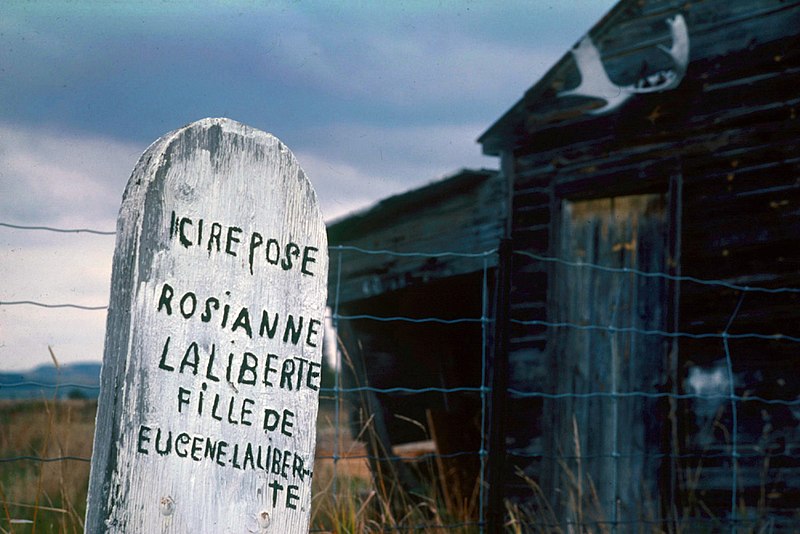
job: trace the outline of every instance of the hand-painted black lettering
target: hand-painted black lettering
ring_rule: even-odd
[[[173,210],[171,213],[171,217],[169,229],[169,239],[173,239],[177,232],[177,216],[175,211]]]
[[[321,373],[321,364],[314,362],[309,362],[309,368],[308,373],[306,379],[306,386],[311,389],[317,391],[319,387],[320,380],[318,380],[314,383],[314,379],[320,379]]]
[[[216,463],[221,466],[225,465],[224,459],[226,455],[226,450],[229,444],[221,439],[217,445],[217,452]]]
[[[198,462],[202,460],[202,455],[203,449],[202,444],[203,438],[200,436],[195,436],[192,440],[191,453],[191,457],[194,461],[198,461]]]
[[[212,251],[212,247],[216,247],[216,252],[220,252],[221,246],[220,241],[222,230],[221,224],[217,222],[213,222],[211,228],[209,239],[207,245],[207,250],[209,253]]]
[[[179,457],[184,458],[188,457],[189,452],[185,449],[179,450],[179,445],[188,445],[191,440],[190,436],[186,433],[180,433],[175,441],[175,452]]]
[[[248,337],[252,338],[252,331],[249,314],[248,308],[243,307],[239,313],[231,328],[231,331],[234,332],[239,328],[243,328]]]
[[[234,425],[238,425],[238,421],[234,417],[234,408],[236,397],[231,396],[229,400],[229,405],[227,419],[227,423]]]
[[[255,309],[232,302],[230,291],[225,291],[222,297],[199,295],[192,291],[180,292],[169,284],[164,283],[159,297],[157,310],[172,316],[174,302],[179,316],[187,321],[198,318],[204,323],[215,323],[220,329],[247,336],[250,340],[257,336],[272,339],[279,339],[288,344],[297,345],[302,343],[316,349],[319,345],[322,328],[322,320],[289,313],[285,314],[265,309]]]
[[[179,224],[179,238],[180,242],[185,248],[189,248],[193,244],[188,238],[185,231],[185,227],[187,224],[191,226],[193,222],[188,218],[182,218]]]
[[[288,471],[290,467],[291,456],[294,454],[289,451],[284,451],[284,453],[281,464],[281,471],[280,473],[283,478],[288,478]]]
[[[300,255],[300,247],[296,243],[290,242],[285,247],[285,254],[283,259],[281,263],[281,266],[284,271],[287,271],[291,269],[293,265],[293,256],[296,260]]]
[[[279,413],[275,410],[267,408],[264,412],[263,427],[264,431],[273,431],[277,428],[280,421],[280,417]]]
[[[207,383],[203,382],[201,386],[201,390],[199,393],[198,410],[198,415],[202,415],[203,413],[203,409],[205,392],[207,389]]]
[[[141,425],[138,431],[136,453],[149,455],[151,451],[160,456],[174,455],[197,462],[211,462],[221,467],[229,467],[242,470],[257,470],[269,475],[278,485],[269,485],[277,495],[275,503],[282,499],[281,494],[285,489],[293,495],[286,497],[285,504],[293,504],[299,500],[299,485],[285,486],[291,478],[304,482],[313,476],[312,470],[307,468],[305,459],[292,449],[282,449],[272,445],[262,444],[262,440],[229,443],[224,440],[202,435],[179,432],[170,429]],[[276,410],[271,410],[268,425],[273,431],[280,427],[285,435],[291,436],[291,430],[294,426],[294,413],[290,410],[283,410],[281,414]],[[242,406],[242,414],[251,414],[249,407],[254,405],[253,399],[246,399]],[[244,423],[245,416],[238,421]],[[235,399],[231,398],[232,406]]]
[[[178,390],[177,400],[178,402],[178,413],[182,413],[182,409],[184,405],[188,405],[190,402],[191,391],[183,387],[179,387]]]
[[[221,323],[221,327],[224,328],[226,327],[230,310],[230,304],[226,303],[223,308],[223,315]],[[226,292],[226,295],[230,296],[230,292]]]
[[[230,352],[232,353],[229,353],[228,362],[226,369],[226,380],[228,383],[232,383],[232,373],[233,365],[234,353]]]
[[[273,447],[273,451],[272,460],[270,467],[270,472],[273,474],[280,475],[280,469],[281,463],[283,456],[286,452],[281,450],[276,447]]]
[[[171,304],[171,300],[174,294],[173,288],[168,284],[164,283],[158,305],[157,310],[159,313],[162,309],[162,305],[166,310],[167,315],[171,315],[172,311]]]
[[[160,456],[165,456],[171,452],[172,446],[172,432],[168,430],[167,434],[162,443],[162,429],[158,428],[156,433],[155,446],[155,450]],[[176,445],[176,454],[177,452],[177,443]]]
[[[267,242],[266,252],[265,255],[267,262],[273,265],[277,265],[279,263],[280,255],[280,245],[277,240],[273,239],[269,239]]]
[[[233,248],[233,244],[236,244],[240,243],[239,233],[240,235],[242,233],[242,229],[231,225],[228,229],[227,234],[226,245],[225,249],[226,253],[232,256],[236,257],[237,255],[236,251]]]
[[[263,381],[264,385],[269,387],[273,387],[274,385],[269,379],[270,374],[275,374],[279,369],[271,367],[270,363],[274,360],[278,360],[278,355],[270,353],[267,356],[264,368],[264,376]]]
[[[192,342],[187,348],[180,366],[179,373],[183,374],[185,366],[191,368],[192,374],[196,376],[198,372],[199,361],[200,360],[198,343]]]
[[[303,257],[302,263],[301,272],[306,275],[314,276],[314,273],[309,269],[309,264],[316,263],[316,257],[312,254],[320,249],[317,248],[308,246],[310,247],[305,247]]]
[[[306,339],[306,344],[312,347],[317,347],[318,333],[318,329],[321,325],[321,321],[316,319],[311,319],[308,323]]]
[[[159,368],[166,371],[174,371],[175,369],[174,367],[167,365],[166,360],[168,355],[169,349],[169,345],[171,337],[168,336],[165,342],[161,357],[159,363]]]
[[[206,378],[214,382],[218,382],[221,380],[211,372],[214,364],[216,354],[216,345],[212,343],[209,359],[206,370]]]
[[[298,367],[297,371],[295,389],[299,390],[301,388],[303,375],[306,364],[309,363],[309,360],[299,357],[294,358],[298,363]]]
[[[283,338],[284,343],[288,342],[290,335],[291,337],[292,344],[297,345],[301,336],[303,325],[303,317],[299,316],[299,321],[297,325],[295,325],[295,317],[289,313],[286,318],[286,323]]]
[[[231,458],[231,466],[237,469],[241,469],[242,468],[240,464],[238,463],[239,449],[239,444],[234,444],[233,454]]]
[[[149,426],[141,425],[138,433],[137,448],[137,452],[145,455],[149,454],[147,449],[143,445],[151,440],[149,436],[151,429]]]
[[[297,508],[295,502],[299,500],[299,486],[291,484],[287,486],[286,502],[285,503],[286,508],[294,510]]]
[[[240,417],[240,421],[242,425],[247,426],[252,426],[252,420],[248,416],[252,415],[253,411],[247,407],[255,405],[255,400],[248,398],[244,398],[242,402]]]
[[[306,472],[304,466],[304,461],[302,457],[297,454],[294,454],[293,464],[292,469],[292,473],[294,477],[304,481]]]
[[[285,359],[282,365],[280,384],[280,388],[292,390],[292,376],[295,370],[295,362],[291,359]]]
[[[247,469],[249,462],[250,466],[250,469],[255,469],[254,457],[252,444],[248,442],[246,445],[245,455],[242,463],[243,469]]]
[[[206,459],[215,460],[217,453],[217,445],[219,442],[211,440],[212,439],[207,439],[205,444],[205,448],[204,457]]]
[[[262,318],[259,331],[259,336],[264,337],[265,332],[271,340],[273,338],[276,332],[278,323],[278,313],[274,313],[272,325],[269,321],[270,320],[268,311],[263,309],[262,314]]]
[[[289,437],[293,435],[291,430],[294,426],[294,420],[295,414],[291,410],[285,409],[283,413],[281,429],[281,433]]]
[[[196,310],[197,306],[197,299],[196,295],[192,292],[188,292],[183,295],[180,301],[180,311],[184,318],[188,318],[192,317]],[[188,305],[186,304],[188,301]]]
[[[273,508],[277,506],[278,493],[284,489],[284,486],[280,484],[277,480],[274,480],[267,486],[272,489],[272,506]]]
[[[205,248],[209,255],[222,252],[233,257],[244,256],[246,246],[247,260],[246,267],[253,276],[256,269],[267,265],[278,266],[284,271],[299,270],[302,275],[315,276],[315,266],[318,262],[319,247],[305,245],[292,241],[283,243],[275,237],[268,238],[262,231],[251,230],[233,225],[228,225],[218,222],[208,222],[204,219],[181,216],[171,211],[168,233],[170,240],[177,239],[183,248]],[[211,228],[206,231],[208,224]]]
[[[256,370],[258,365],[258,358],[252,353],[248,352],[244,352],[238,378],[238,383],[243,384],[255,385],[257,378]]]
[[[217,411],[219,404],[220,397],[218,393],[215,395],[212,407],[211,416],[214,420],[215,419],[219,421],[222,421],[222,417],[217,414]]]
[[[220,301],[215,297],[208,297],[205,302],[205,308],[203,312],[200,317],[202,321],[207,323],[211,321],[212,315],[211,307],[215,310],[219,310],[220,305]]]
[[[255,250],[263,244],[263,237],[257,232],[252,232],[251,236],[249,248],[249,266],[250,274],[253,275],[254,271],[253,267]]]

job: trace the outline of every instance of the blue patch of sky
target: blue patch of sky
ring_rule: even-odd
[[[519,87],[496,87],[480,77],[496,76],[497,70],[485,71],[493,59],[485,53],[492,45],[524,49],[547,48],[556,59],[608,9],[609,4],[586,0],[572,3],[417,2],[373,3],[349,2],[239,3],[117,3],[99,2],[11,4],[5,23],[0,23],[0,64],[5,65],[6,82],[0,83],[0,119],[54,125],[138,141],[151,140],[171,128],[204,116],[226,115],[269,130],[272,123],[282,125],[290,138],[294,129],[344,122],[392,126],[493,121],[536,77],[509,76]],[[519,69],[532,68],[523,57],[517,62],[495,68]],[[548,65],[532,65],[542,73]],[[564,36],[566,24],[573,34]]]

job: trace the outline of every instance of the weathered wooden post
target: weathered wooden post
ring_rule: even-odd
[[[204,119],[163,136],[142,155],[127,185],[119,217],[86,521],[86,533],[291,533],[308,531],[328,263],[326,231],[313,189],[290,151],[275,137],[227,119]]]

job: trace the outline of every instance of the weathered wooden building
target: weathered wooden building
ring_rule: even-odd
[[[511,212],[513,249],[509,386],[516,392],[509,399],[507,494],[525,494],[524,482],[513,474],[518,467],[540,484],[560,518],[578,520],[577,499],[576,475],[592,482],[595,501],[581,519],[625,523],[689,517],[715,521],[789,521],[800,502],[800,416],[797,341],[800,310],[797,290],[771,292],[744,290],[733,287],[800,288],[800,123],[797,119],[800,97],[800,2],[781,0],[622,0],[479,139],[486,154],[500,156],[502,173],[513,189]],[[719,283],[698,283],[680,277],[695,277]],[[671,276],[641,275],[637,270]]]
[[[497,269],[507,269],[511,282],[507,354],[495,354],[479,324],[390,324],[360,319],[343,321],[340,330],[348,348],[364,368],[354,375],[377,386],[478,385],[482,350],[494,361],[507,355],[506,458],[501,494],[520,502],[534,522],[546,519],[615,525],[628,531],[708,522],[710,530],[736,522],[798,529],[797,505],[800,501],[800,378],[795,372],[800,346],[800,120],[800,2],[785,0],[622,0],[479,138],[484,153],[500,157],[500,174],[470,172],[386,201],[370,211],[330,226],[330,244],[425,252],[490,250],[508,236],[514,251],[510,264],[495,266],[495,258],[344,256],[338,272],[336,253],[331,256],[331,287],[339,287],[340,315],[480,317],[486,310],[480,287],[493,288]],[[385,396],[381,406],[390,442],[419,438],[395,413],[425,421],[408,398]],[[462,414],[452,419],[460,425],[475,415],[475,399],[432,394],[422,407]],[[491,261],[485,283],[482,262]],[[544,491],[531,492],[531,480]]]
[[[370,387],[348,394],[354,411],[352,434],[367,442],[372,455],[387,455],[395,445],[432,440],[435,433],[439,452],[460,454],[452,467],[462,493],[471,492],[477,476],[480,450],[482,361],[488,325],[483,319],[489,312],[497,256],[493,252],[503,234],[507,192],[496,171],[463,170],[450,177],[418,189],[383,200],[370,209],[329,224],[328,230],[331,255],[329,304],[338,318],[336,327],[343,344],[343,386],[347,389]],[[409,489],[416,484],[397,462],[388,467],[398,468]],[[362,423],[370,421],[366,433]]]

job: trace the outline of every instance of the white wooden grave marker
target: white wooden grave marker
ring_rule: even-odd
[[[291,533],[308,531],[328,265],[326,231],[313,189],[290,151],[276,137],[227,119],[204,119],[163,136],[142,155],[130,178],[120,210],[86,520],[86,533]]]

